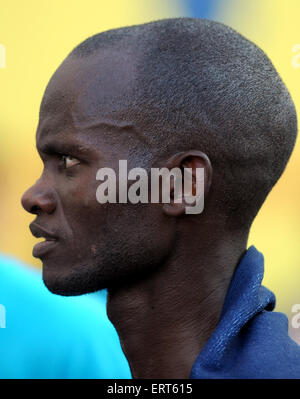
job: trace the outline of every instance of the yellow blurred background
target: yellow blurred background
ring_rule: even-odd
[[[28,227],[33,218],[24,211],[20,204],[21,194],[40,176],[42,165],[35,149],[35,130],[37,125],[39,106],[45,87],[53,72],[73,47],[90,35],[112,28],[146,22],[166,17],[191,16],[190,2],[183,0],[87,0],[83,1],[60,0],[38,0],[16,1],[0,0],[0,42],[6,49],[6,68],[0,68],[0,194],[1,198],[0,217],[0,252],[11,254],[28,263],[40,267],[40,261],[32,257],[31,252],[36,240],[31,236]],[[290,318],[292,305],[300,302],[300,254],[299,250],[300,228],[300,194],[298,173],[300,173],[300,148],[299,141],[285,173],[268,198],[254,223],[248,244],[253,244],[265,254],[266,266],[264,284],[275,292],[277,299],[277,310],[285,312]],[[269,55],[288,87],[296,104],[300,120],[300,68],[293,66],[292,59],[296,55],[292,50],[295,45],[300,43],[300,0],[220,0],[215,2],[213,13],[210,19],[218,20],[231,26],[257,44]]]

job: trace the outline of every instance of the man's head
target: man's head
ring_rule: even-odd
[[[50,291],[66,295],[79,294],[117,285],[134,278],[142,278],[148,273],[153,273],[180,248],[188,255],[190,239],[218,241],[222,235],[247,233],[255,216],[269,192],[285,168],[296,139],[297,121],[294,105],[286,88],[266,55],[256,46],[228,27],[215,22],[198,19],[183,18],[164,20],[142,25],[108,31],[91,37],[74,49],[54,74],[48,85],[41,105],[39,126],[37,132],[37,147],[44,162],[44,170],[40,179],[24,195],[22,201],[26,210],[37,215],[31,231],[38,236],[48,237],[49,241],[35,249],[35,255],[43,259],[43,278]],[[106,166],[118,170],[118,160],[128,160],[128,168],[142,167],[148,170],[153,167],[204,167],[206,191],[204,212],[199,215],[186,215],[181,212],[181,207],[172,203],[167,207],[162,204],[99,204],[96,199],[97,182],[96,175],[98,169]]]

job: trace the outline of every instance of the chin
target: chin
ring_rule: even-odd
[[[76,296],[94,292],[98,291],[105,288],[102,284],[98,284],[95,279],[92,279],[86,276],[85,273],[80,274],[71,272],[67,273],[59,273],[56,269],[56,271],[49,269],[45,266],[43,266],[43,281],[48,290],[54,294],[64,296]]]
[[[50,292],[57,295],[66,296],[76,296],[88,293],[83,290],[78,288],[78,287],[71,286],[67,284],[64,282],[55,280],[55,282],[51,279],[43,277],[43,280],[45,285]]]
[[[76,296],[94,292],[104,289],[114,289],[118,290],[136,283],[146,278],[148,274],[152,274],[156,269],[156,264],[148,264],[146,267],[146,263],[143,258],[136,264],[128,264],[128,259],[124,260],[120,255],[116,260],[110,258],[94,260],[95,259],[86,259],[85,263],[77,263],[69,258],[63,260],[56,258],[48,258],[43,260],[43,280],[45,285],[49,291],[55,294],[65,296]],[[124,267],[115,267],[116,264],[122,264]]]

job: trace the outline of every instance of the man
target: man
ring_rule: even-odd
[[[30,227],[33,235],[47,239],[34,247],[33,254],[43,260],[43,280],[50,291],[62,295],[75,295],[108,288],[107,313],[117,330],[134,378],[295,378],[300,376],[300,349],[287,335],[287,320],[284,315],[273,312],[275,301],[273,293],[261,286],[263,275],[263,257],[253,246],[246,252],[249,230],[254,218],[269,192],[282,173],[290,156],[296,139],[297,123],[294,105],[286,88],[266,55],[253,44],[228,27],[212,21],[182,18],[166,20],[105,32],[88,39],[73,50],[52,77],[42,100],[37,137],[37,148],[44,163],[42,177],[23,195],[23,207],[37,217]],[[192,195],[197,187],[196,170],[204,170],[204,210],[200,214],[186,215],[187,199],[176,201],[174,179],[170,185],[171,202],[147,203],[124,203],[117,183],[118,202],[99,204],[95,196],[99,183],[96,178],[99,169],[109,168],[117,171],[120,160],[127,160],[129,169],[138,167],[149,171],[153,168],[189,169],[193,175]]]
[[[0,379],[37,379],[44,378],[48,379],[91,378],[131,378],[129,367],[120,346],[118,337],[113,327],[107,318],[105,308],[105,292],[93,294],[76,298],[66,298],[55,296],[46,289],[42,282],[39,271],[22,264],[13,258],[0,255]]]

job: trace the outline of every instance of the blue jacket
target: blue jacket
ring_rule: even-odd
[[[300,346],[293,341],[288,335],[288,319],[283,313],[274,312],[275,302],[275,295],[261,284],[264,272],[264,264],[263,255],[252,246],[248,250],[237,267],[231,282],[224,304],[220,319],[216,328],[192,367],[190,378],[199,379],[219,379],[234,378],[238,379],[289,378],[300,378]]]
[[[0,378],[44,378],[48,379],[55,378],[65,379],[70,378],[131,378],[129,366],[120,346],[118,335],[106,315],[106,293],[102,292],[76,297],[62,297],[50,293],[43,283],[41,275],[38,271],[23,265],[11,258],[0,256],[0,320],[0,364]]]

